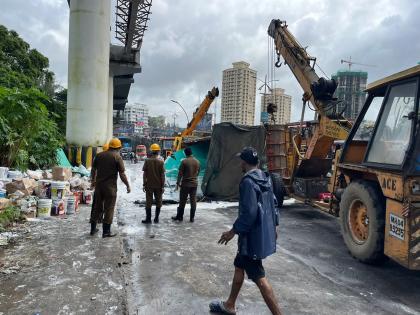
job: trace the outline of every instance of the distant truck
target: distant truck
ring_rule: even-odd
[[[142,161],[146,159],[147,157],[147,149],[145,145],[137,145],[136,148],[136,155],[138,159]]]

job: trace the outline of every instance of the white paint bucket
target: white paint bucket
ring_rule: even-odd
[[[8,170],[10,170],[6,167],[0,167],[0,179],[6,179],[8,176]]]
[[[83,197],[85,204],[91,205],[93,200],[93,191],[91,190],[85,190],[83,193]]]
[[[66,182],[60,181],[53,181],[51,184],[51,198],[54,200],[58,200],[64,198],[66,193]]]
[[[19,171],[15,171],[9,170],[8,173],[7,177],[10,179],[19,179],[23,177],[23,174]]]
[[[76,198],[73,196],[71,196],[67,198],[67,214],[74,214],[76,210]]]
[[[38,200],[37,209],[37,217],[48,217],[51,215],[52,201],[51,199],[40,199]]]
[[[51,181],[49,180],[40,180],[38,181],[38,185],[39,197],[42,198],[51,198]]]

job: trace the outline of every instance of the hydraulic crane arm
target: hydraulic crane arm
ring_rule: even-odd
[[[303,98],[303,102],[310,101],[319,116],[319,127],[316,134],[313,138],[310,145],[305,155],[305,159],[309,159],[313,157],[321,158],[325,158],[334,140],[342,140],[346,139],[351,126],[345,119],[338,117],[332,117],[331,113],[338,103],[332,96],[338,84],[333,80],[328,80],[317,75],[314,69],[316,58],[310,56],[302,46],[298,42],[288,29],[285,21],[276,20],[272,20],[268,29],[268,33],[274,40],[276,52],[278,56],[278,61],[275,66],[280,66],[280,55],[281,55],[304,91]]]
[[[193,117],[189,123],[188,122],[187,128],[183,130],[179,136],[175,137],[173,145],[172,151],[175,152],[181,149],[182,142],[184,137],[191,136],[193,132],[197,126],[206,114],[214,99],[219,96],[219,90],[217,87],[213,87],[211,91],[209,91],[205,98],[196,111],[193,115]]]
[[[276,20],[272,20],[268,29],[268,33],[274,40],[276,52],[278,56],[282,56],[302,88],[306,96],[306,100],[310,100],[313,105],[320,113],[322,110],[322,104],[316,103],[311,91],[311,84],[314,82],[318,82],[319,78],[310,62],[316,63],[316,58],[310,56],[306,51],[297,41],[288,29],[285,21]],[[279,64],[275,65],[279,67]]]
[[[192,120],[188,123],[187,128],[181,133],[181,137],[190,136],[203,118],[207,112],[214,99],[219,96],[219,91],[217,87],[213,87],[213,88],[210,92],[209,90],[207,95],[197,110],[193,115],[193,116]]]

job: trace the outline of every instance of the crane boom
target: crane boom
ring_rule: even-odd
[[[305,159],[316,158],[325,158],[329,151],[334,140],[342,140],[346,139],[351,126],[349,122],[341,117],[332,117],[331,110],[336,106],[337,102],[332,96],[338,84],[333,80],[328,80],[318,76],[314,69],[316,58],[310,56],[291,33],[288,29],[285,21],[276,20],[272,20],[268,29],[268,33],[274,40],[276,52],[279,58],[281,55],[304,91],[303,98],[304,102],[310,101],[318,114],[319,120],[319,126],[316,133],[312,139],[309,147],[304,156]]]
[[[203,118],[207,112],[214,99],[219,95],[219,91],[217,87],[213,87],[212,91],[208,91],[208,93],[203,101],[200,105],[197,111],[193,114],[193,118],[192,119],[188,124],[186,129],[181,133],[181,137],[190,136]]]
[[[172,153],[173,153],[181,149],[183,138],[186,137],[191,136],[196,128],[207,112],[215,98],[219,96],[219,90],[217,87],[213,87],[211,91],[209,91],[205,98],[196,111],[193,115],[193,117],[188,124],[186,129],[184,129],[180,135],[175,137],[172,149]]]

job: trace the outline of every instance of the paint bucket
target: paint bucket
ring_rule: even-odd
[[[71,196],[67,198],[67,212],[66,212],[68,215],[73,214],[75,214],[76,208],[76,198],[73,196]]]
[[[8,170],[10,170],[6,167],[0,167],[0,179],[6,179],[8,176]]]
[[[83,192],[81,191],[77,191],[73,192],[73,194],[76,199],[76,211],[77,211],[79,204],[83,202]]]
[[[49,180],[40,180],[39,179],[38,184],[39,197],[48,199],[51,198],[51,181]]]
[[[54,199],[52,200],[51,215],[57,216],[60,215],[64,215],[66,212],[67,201],[63,199]]]
[[[93,200],[93,191],[91,190],[85,190],[83,193],[83,195],[84,203],[88,205],[91,205]]]
[[[52,200],[50,199],[40,199],[38,200],[37,209],[37,217],[49,217],[51,213],[52,204]]]
[[[58,181],[53,181],[51,184],[51,197],[53,200],[56,199],[61,199],[65,197],[66,187],[66,182]]]
[[[6,176],[10,179],[19,179],[23,177],[23,174],[19,171],[13,171],[9,170],[7,174],[9,174]]]

